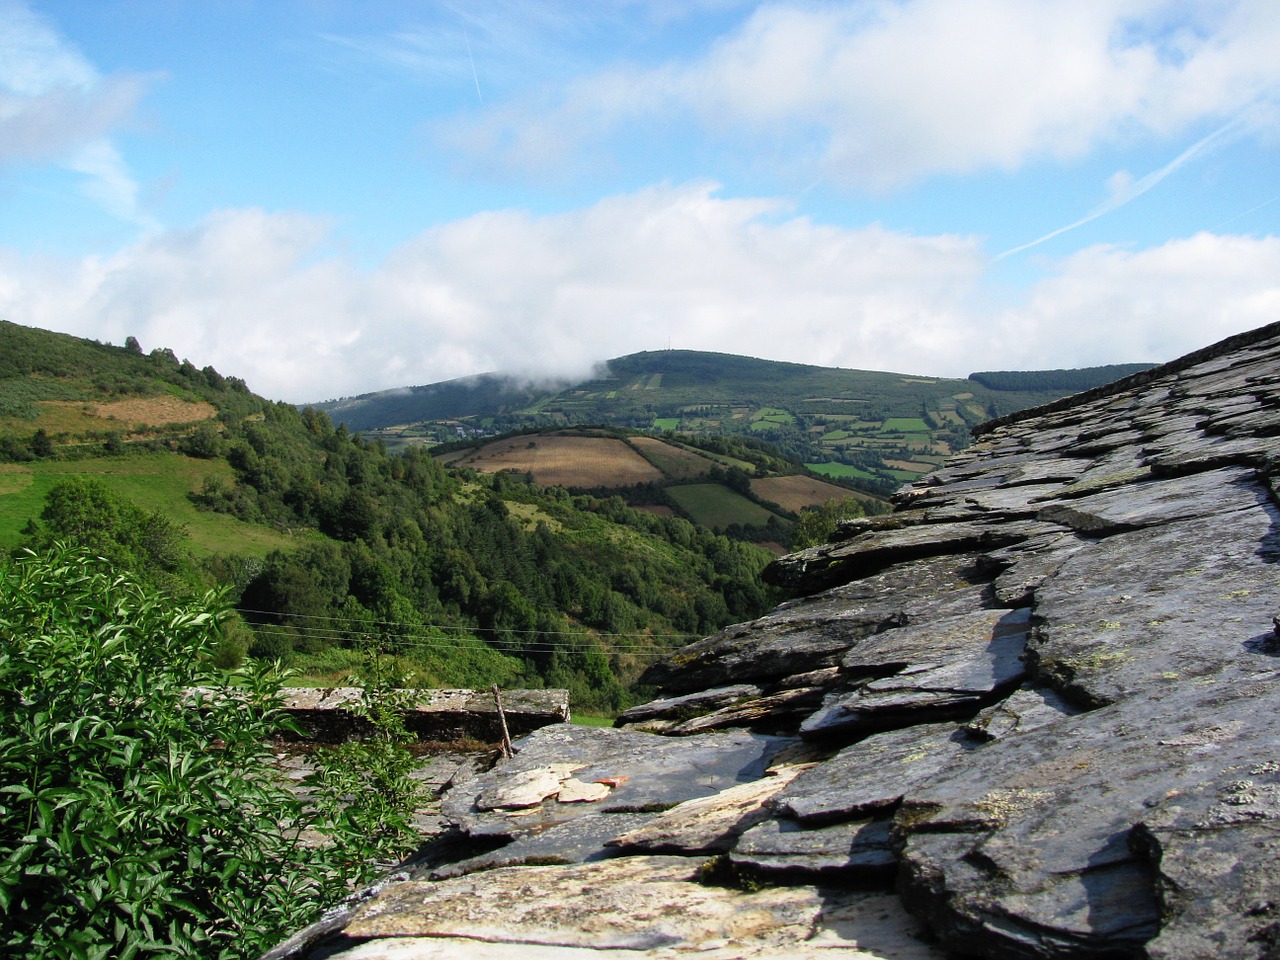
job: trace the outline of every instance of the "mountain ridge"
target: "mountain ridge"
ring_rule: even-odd
[[[709,436],[746,435],[767,441],[788,457],[827,477],[853,482],[866,492],[883,496],[941,464],[944,458],[967,445],[971,428],[987,419],[1055,400],[1153,366],[1139,363],[1054,371],[995,371],[961,379],[826,367],[704,351],[645,351],[610,360],[588,378],[535,383],[512,375],[490,374],[374,393],[315,405],[339,423],[390,445],[457,443],[539,428],[595,424],[649,432]]]

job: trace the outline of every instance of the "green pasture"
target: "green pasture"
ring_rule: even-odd
[[[653,421],[653,428],[660,431],[675,431],[680,428],[681,418],[658,418]]]
[[[677,504],[699,524],[715,529],[723,529],[733,524],[764,525],[773,515],[770,511],[723,485],[711,483],[681,485],[668,487],[667,491]]]
[[[752,416],[752,420],[766,420],[778,423],[793,423],[795,418],[787,409],[768,407],[764,407],[755,411]]]
[[[186,529],[196,554],[229,553],[264,556],[274,549],[292,549],[298,541],[284,532],[243,522],[230,516],[198,510],[187,495],[201,490],[206,478],[214,478],[229,485],[235,480],[229,465],[221,460],[201,460],[170,453],[138,453],[118,457],[76,461],[36,461],[28,463],[0,465],[0,549],[10,550],[20,541],[22,528],[42,511],[47,492],[60,481],[70,476],[92,476],[100,478],[116,493],[127,498],[143,509],[162,512]]]
[[[923,419],[918,417],[891,417],[883,421],[882,430],[888,432],[919,433],[929,433],[930,429]]]
[[[806,467],[816,473],[826,476],[840,478],[855,478],[867,480],[879,480],[884,479],[864,469],[837,462],[828,462],[824,463],[805,463]]]

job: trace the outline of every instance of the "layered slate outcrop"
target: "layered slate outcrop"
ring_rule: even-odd
[[[661,699],[627,712],[613,731],[551,726],[529,735],[517,756],[449,792],[443,811],[456,827],[451,846],[431,845],[381,894],[331,926],[325,956],[359,957],[369,938],[397,937],[404,956],[428,956],[449,937],[450,956],[502,956],[509,946],[586,954],[827,957],[1152,958],[1280,958],[1280,357],[1280,323],[1236,338],[1103,389],[986,425],[970,448],[900,494],[893,515],[846,524],[831,542],[775,561],[766,575],[795,596],[768,615],[693,644],[648,671]],[[449,920],[459,888],[497,904],[473,927]],[[928,941],[884,934],[884,917],[906,930],[905,908]],[[541,912],[520,899],[542,897]]]

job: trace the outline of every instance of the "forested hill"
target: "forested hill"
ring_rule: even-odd
[[[79,543],[177,593],[222,586],[243,617],[227,631],[220,655],[229,666],[245,655],[286,659],[318,682],[337,683],[361,663],[363,649],[376,646],[425,686],[553,686],[570,688],[575,709],[615,711],[631,698],[628,686],[648,662],[693,637],[759,614],[775,603],[758,577],[770,554],[685,521],[630,510],[619,500],[538,488],[517,477],[448,470],[417,447],[396,453],[333,424],[324,413],[258,398],[243,382],[158,349],[144,355],[134,341],[120,348],[0,322],[0,546],[43,549],[59,539]]]
[[[1151,364],[1127,363],[1080,369],[1060,369],[1033,371],[992,371],[970,373],[968,379],[996,391],[1062,391],[1066,393],[1080,393],[1152,368]]]

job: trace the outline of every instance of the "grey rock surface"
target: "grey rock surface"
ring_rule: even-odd
[[[893,902],[926,926],[934,946],[907,935],[847,955],[906,958],[923,949],[997,960],[1084,958],[1259,960],[1280,957],[1280,470],[1280,323],[1226,341],[1119,383],[983,425],[970,448],[897,495],[895,514],[844,524],[830,543],[775,561],[768,577],[794,594],[771,614],[691,644],[646,673],[663,698],[626,714],[615,731],[547,727],[525,739],[521,753],[447,793],[441,814],[473,848],[436,867],[435,882],[417,874],[372,898],[343,936],[400,937],[398,945],[466,934],[434,918],[455,884],[493,877],[495,897],[545,897],[542,914],[518,905],[494,943],[559,944],[564,956],[632,956],[839,956],[874,926],[865,904]],[[562,804],[553,792],[521,809],[492,804],[522,780],[554,788],[568,779],[610,782],[607,798]],[[664,927],[644,903],[687,904],[688,924]],[[704,884],[719,879],[770,894],[751,905],[750,895]],[[723,926],[734,912],[760,918],[758,928]],[[662,896],[636,897],[649,877]],[[348,942],[340,956],[355,960],[363,946]]]

